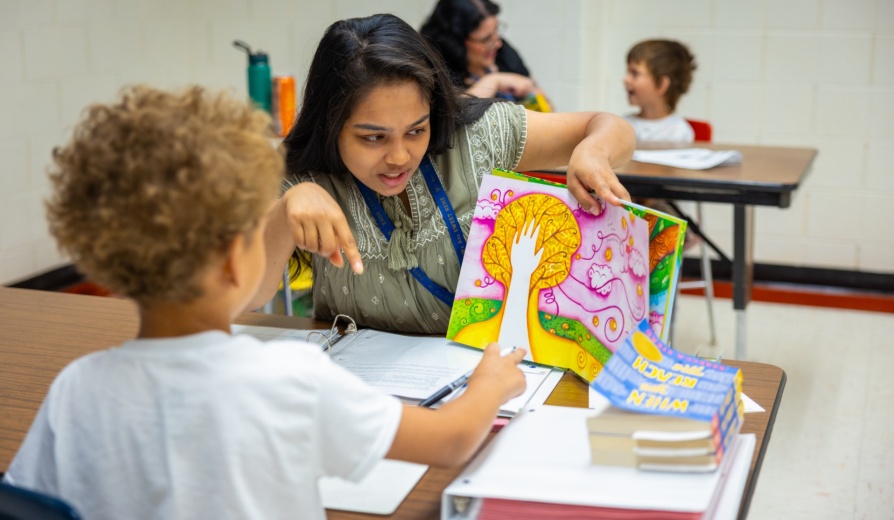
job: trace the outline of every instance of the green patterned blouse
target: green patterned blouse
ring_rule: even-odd
[[[315,318],[330,319],[337,314],[346,314],[354,318],[359,326],[407,333],[446,334],[451,309],[433,295],[414,278],[407,269],[418,265],[432,281],[453,292],[457,283],[461,265],[442,217],[419,169],[411,177],[407,189],[411,210],[408,216],[398,197],[379,197],[388,215],[397,228],[388,242],[375,222],[353,180],[315,173],[299,179],[317,183],[331,194],[344,210],[364,264],[364,274],[356,275],[349,267],[335,268],[327,258],[313,255],[313,297]],[[469,232],[482,176],[497,168],[514,170],[520,159],[526,142],[526,113],[522,106],[506,102],[492,104],[481,118],[457,132],[453,147],[441,155],[432,157],[433,165],[447,193],[465,235]],[[296,180],[286,179],[283,191],[295,184]]]

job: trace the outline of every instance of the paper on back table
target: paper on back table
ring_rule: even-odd
[[[632,159],[639,162],[658,164],[679,168],[698,170],[707,169],[714,167],[742,163],[742,153],[734,150],[726,150],[718,151],[701,148],[689,148],[685,149],[647,150],[635,150]]]

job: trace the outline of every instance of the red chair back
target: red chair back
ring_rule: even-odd
[[[695,141],[703,141],[708,142],[712,141],[712,127],[710,123],[703,121],[687,119],[687,121],[694,131],[694,137]]]

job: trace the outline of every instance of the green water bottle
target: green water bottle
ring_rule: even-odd
[[[252,52],[250,46],[239,40],[234,40],[233,45],[245,51],[248,56],[248,66],[247,70],[248,88],[249,96],[256,106],[270,113],[271,111],[271,98],[272,76],[268,55],[262,51]]]

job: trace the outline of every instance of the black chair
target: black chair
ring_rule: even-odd
[[[81,520],[81,517],[73,507],[61,500],[41,493],[0,482],[0,520]]]

